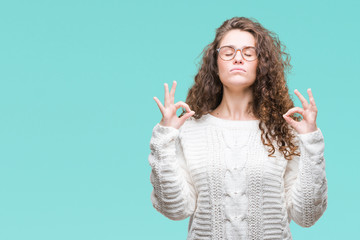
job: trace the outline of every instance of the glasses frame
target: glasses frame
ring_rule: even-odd
[[[241,55],[243,59],[249,62],[255,61],[258,58],[259,54],[258,49],[256,47],[250,46],[244,46],[241,48],[237,48],[237,49],[232,46],[226,45],[224,46],[222,46],[216,49],[218,53],[218,55],[221,59],[225,61],[229,61],[233,60],[237,53],[237,51],[240,51]],[[219,53],[220,53],[221,48],[223,48],[224,47],[229,47],[234,49],[234,53],[231,59],[226,60],[222,58],[221,57]],[[256,58],[253,60],[248,60],[244,57],[243,53],[243,49],[245,48],[251,48],[255,49],[256,54]]]

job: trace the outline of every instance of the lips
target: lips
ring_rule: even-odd
[[[234,68],[229,71],[231,72],[236,71],[247,72],[242,68]]]

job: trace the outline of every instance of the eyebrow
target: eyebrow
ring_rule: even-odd
[[[224,45],[219,47],[220,48],[221,47],[228,46],[232,47],[236,49],[236,46],[232,45]],[[249,47],[252,47],[257,48],[255,46],[245,45],[239,48]]]

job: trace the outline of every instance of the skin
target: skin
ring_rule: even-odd
[[[165,90],[165,96],[164,105],[160,102],[158,98],[156,97],[153,98],[156,102],[163,116],[162,119],[159,124],[163,126],[170,127],[172,127],[178,129],[183,125],[186,120],[187,119],[192,116],[195,112],[190,109],[189,105],[182,101],[177,102],[175,105],[174,100],[174,99],[177,82],[173,80],[173,84],[170,92],[169,94],[168,84],[166,83],[164,84]],[[179,118],[176,114],[176,111],[181,107],[183,107],[186,111],[186,112],[183,116]]]
[[[304,134],[316,131],[317,129],[316,121],[317,113],[317,109],[313,95],[310,87],[307,91],[309,95],[310,104],[296,88],[294,92],[298,97],[302,104],[303,108],[297,107],[292,108],[287,111],[283,116],[287,123],[292,127],[300,134]],[[165,90],[165,106],[161,103],[157,97],[153,98],[156,102],[163,116],[163,117],[159,124],[163,126],[172,127],[179,129],[183,125],[186,120],[192,116],[195,112],[190,109],[189,105],[181,101],[174,103],[174,99],[177,82],[173,80],[173,84],[170,93],[169,92],[167,83],[164,84]],[[300,122],[294,120],[289,116],[295,113],[301,114],[303,118]],[[186,114],[179,118],[176,114],[176,112],[181,106],[186,110]]]
[[[218,70],[219,70],[218,74],[224,88],[222,101],[219,105],[211,114],[215,116],[230,120],[252,120],[256,118],[247,112],[248,103],[253,99],[251,87],[256,79],[256,71],[258,63],[258,59],[251,61],[247,61],[243,59],[240,51],[237,51],[234,58],[228,61],[223,60],[218,56],[217,60]],[[236,49],[248,46],[256,47],[255,39],[251,33],[237,29],[235,29],[227,32],[219,43],[219,47],[226,46],[232,46]],[[235,68],[243,68],[246,72],[232,70]]]
[[[223,98],[220,104],[211,114],[217,116],[222,116],[222,118],[233,120],[250,120],[255,118],[246,112],[247,103],[252,100],[252,93],[250,88],[256,79],[256,69],[258,62],[257,60],[249,62],[242,58],[240,51],[238,51],[233,59],[229,61],[224,61],[219,56],[217,61],[218,65],[220,79],[224,86],[224,91]],[[159,124],[163,126],[179,129],[187,119],[191,117],[195,112],[190,109],[189,105],[182,101],[174,103],[174,99],[177,82],[173,80],[173,84],[169,93],[168,83],[164,83],[165,93],[164,106],[157,97],[152,98],[156,101],[162,115],[162,118]],[[308,91],[310,102],[309,104],[296,88],[294,92],[301,102],[303,108],[295,107],[288,110],[283,116],[287,123],[300,134],[306,134],[317,130],[316,120],[317,114],[317,109],[313,95],[309,87]],[[244,46],[255,46],[255,38],[248,32],[236,29],[228,32],[220,42],[220,46],[228,45],[232,45],[236,48],[240,48]],[[293,120],[290,116],[295,113],[301,114],[304,118],[299,122]],[[187,111],[180,119],[175,113],[181,106]],[[247,72],[231,71],[235,67],[242,67]]]
[[[287,123],[292,127],[300,134],[304,134],[312,132],[317,130],[316,120],[317,114],[317,109],[313,95],[311,90],[310,87],[307,91],[309,96],[310,103],[307,102],[307,101],[297,89],[294,90],[294,92],[298,97],[300,100],[302,104],[303,108],[297,107],[292,108],[287,111],[283,116]],[[289,117],[291,115],[295,113],[302,114],[303,118],[300,122],[298,122]]]

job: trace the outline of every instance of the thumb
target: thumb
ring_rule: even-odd
[[[293,127],[295,126],[295,120],[294,120],[290,117],[284,114],[283,117],[286,121],[287,123]]]
[[[191,111],[186,113],[181,117],[180,116],[181,124],[182,124],[189,118],[196,113],[193,111]]]

